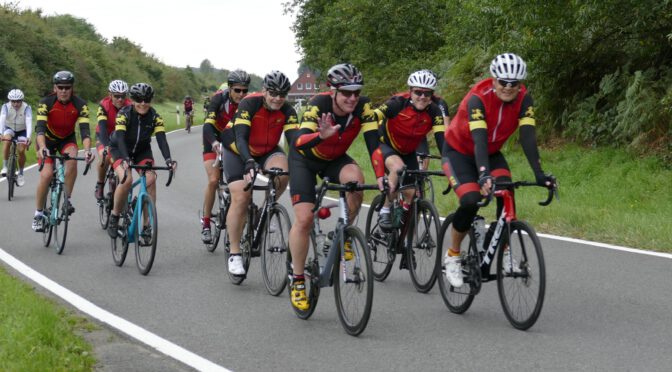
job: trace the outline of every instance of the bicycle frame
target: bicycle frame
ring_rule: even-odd
[[[50,187],[50,191],[51,205],[58,205],[58,200],[62,192],[64,192],[65,178],[65,169],[62,158],[56,158],[54,166],[52,170],[52,177]],[[58,217],[58,210],[51,210],[47,220],[48,220],[49,225],[56,225]]]
[[[265,174],[269,175],[269,182],[265,185],[252,185],[253,190],[265,190],[265,197],[261,208],[257,207],[252,199],[248,208],[248,217],[253,217],[253,213],[252,210],[256,207],[256,213],[261,213],[257,225],[253,226],[251,240],[252,244],[250,248],[252,251],[257,252],[259,247],[262,236],[261,232],[263,232],[267,222],[267,218],[270,209],[276,202],[276,197],[277,191],[274,186],[274,178],[281,175],[288,175],[288,173],[276,168],[274,172],[280,171],[282,173],[262,172]]]
[[[144,170],[140,176],[137,180],[133,182],[132,186],[128,194],[127,202],[131,205],[133,198],[133,189],[139,186],[139,190],[134,208],[133,209],[133,217],[130,224],[127,229],[127,241],[131,243],[135,242],[135,232],[139,227],[141,223],[142,215],[142,211],[141,202],[143,198],[150,197],[146,187],[146,176]]]

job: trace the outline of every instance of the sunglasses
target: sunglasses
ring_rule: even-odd
[[[244,93],[242,94],[248,93],[248,89],[234,88],[233,87],[233,91],[238,94]]]
[[[66,91],[72,89],[72,86],[68,85],[69,86],[63,86],[57,85],[57,89],[60,90]]]
[[[137,103],[151,103],[152,99],[153,98],[134,98],[133,100]]]
[[[22,100],[11,100],[11,103],[22,103]]]
[[[276,91],[270,91],[269,89],[268,94],[272,97],[276,97],[285,98],[287,97],[287,93],[283,93]]]
[[[516,80],[509,80],[501,79],[497,79],[498,84],[499,84],[505,87],[517,87],[520,83],[520,81]]]
[[[432,96],[434,92],[430,90],[426,91],[418,90],[412,90],[412,93],[419,97],[421,97],[423,96],[428,98]]]
[[[126,97],[126,95],[120,94],[122,95],[115,94],[112,96],[116,99],[125,99]]]
[[[349,98],[353,96],[353,94],[356,98],[360,96],[361,92],[361,90],[350,91],[344,90],[338,90],[338,92],[342,94],[345,98]]]

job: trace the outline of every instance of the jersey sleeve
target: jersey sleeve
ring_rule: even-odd
[[[38,104],[37,114],[36,121],[36,135],[44,135],[47,127],[48,113],[48,98],[43,98]]]
[[[485,119],[485,108],[483,103],[478,96],[472,95],[467,102],[467,107],[468,123],[471,133],[474,145],[474,156],[479,174],[490,174],[487,138],[487,123]]]
[[[253,158],[249,150],[249,139],[251,131],[251,125],[252,117],[256,111],[253,99],[243,99],[239,105],[238,109],[235,114],[233,120],[233,128],[235,136],[235,145],[242,160],[246,161]]]
[[[103,146],[107,146],[109,142],[107,134],[107,113],[103,106],[99,105],[97,112],[98,129],[98,140]]]

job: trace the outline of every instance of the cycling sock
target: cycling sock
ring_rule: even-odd
[[[448,249],[448,256],[451,257],[459,256],[460,254],[460,252],[454,252],[451,247],[451,249]]]
[[[202,222],[203,229],[204,228],[210,228],[210,217],[203,217]]]
[[[303,274],[297,275],[296,274],[294,275],[293,276],[294,281],[300,280],[304,280],[305,282],[305,276]]]
[[[43,215],[43,210],[39,209],[40,210],[36,210],[34,216],[38,216]]]
[[[241,254],[239,253],[230,253],[231,258],[232,257],[237,256],[241,256]]]

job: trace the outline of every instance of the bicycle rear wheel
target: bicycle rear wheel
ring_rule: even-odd
[[[123,211],[119,221],[119,230],[123,232],[122,234],[117,236],[117,238],[111,240],[112,257],[116,265],[120,267],[124,264],[127,255],[129,242],[128,241],[128,228],[131,223],[132,217],[132,212],[129,205],[127,211]]]
[[[8,201],[11,201],[14,195],[14,191],[16,183],[16,158],[14,146],[13,142],[8,161],[9,163],[8,168],[8,172],[6,177],[8,186]]]
[[[499,296],[505,315],[514,327],[523,331],[534,325],[540,314],[543,304],[545,293],[545,265],[540,241],[534,229],[524,221],[512,221],[509,226],[509,230],[504,230],[505,236],[508,240],[512,261],[512,268],[509,273],[503,269],[506,240],[501,241],[498,246],[497,279]]]
[[[219,210],[217,216],[213,219],[212,238],[211,243],[206,243],[205,245],[208,252],[214,252],[218,245],[221,236],[224,235],[226,238],[226,215],[228,212],[228,206],[230,201],[223,196],[219,190],[218,195]]]
[[[60,200],[60,205],[53,206],[57,211],[57,218],[56,223],[53,227],[55,237],[56,249],[57,254],[61,255],[65,247],[68,229],[69,216],[68,209],[68,199],[65,190],[61,188],[58,193],[59,193],[58,200]]]
[[[149,195],[144,195],[140,201],[141,205],[139,216],[134,216],[137,220],[134,239],[135,243],[136,262],[139,272],[143,275],[147,275],[151,270],[155,257],[158,234],[158,224],[156,208]],[[145,225],[143,215],[147,215],[147,222]]]
[[[412,220],[408,222],[413,224],[409,227],[412,238],[407,250],[407,263],[412,281],[417,291],[422,293],[426,293],[431,290],[435,283],[441,262],[441,254],[438,243],[439,239],[440,220],[437,212],[434,206],[424,199],[419,199],[416,204],[417,208],[415,215],[411,216]]]
[[[368,211],[365,228],[366,228],[366,241],[372,257],[372,272],[374,279],[381,282],[385,280],[391,272],[396,256],[395,248],[396,242],[396,232],[387,232],[383,231],[378,222],[379,211],[384,202],[384,195],[380,194],[374,198]]]
[[[291,286],[287,286],[290,300],[290,305],[296,314],[300,319],[307,320],[314,312],[318,303],[320,288],[319,284],[320,272],[319,261],[318,263],[316,252],[316,243],[314,231],[311,231],[310,245],[308,248],[307,255],[304,267],[306,294],[309,304],[309,308],[306,310],[300,310],[291,305]],[[292,263],[291,250],[288,248],[286,265],[289,279],[293,274]]]
[[[287,272],[285,262],[284,262],[288,248],[289,232],[291,228],[291,224],[288,213],[282,205],[278,204],[272,206],[269,212],[268,219],[264,233],[264,238],[261,249],[261,257],[262,275],[267,291],[274,296],[278,296],[283,290],[287,283]]]
[[[467,311],[471,305],[475,296],[475,288],[481,283],[476,283],[475,280],[465,280],[463,285],[458,288],[451,286],[444,273],[445,269],[441,264],[442,270],[440,270],[438,279],[441,295],[445,304],[452,313],[461,314]],[[471,240],[471,234],[468,234],[462,242],[461,251],[467,253],[467,258],[463,260],[463,273],[465,278],[480,278],[480,274],[472,270],[477,267],[465,263],[465,261],[471,262],[470,257],[476,259],[475,252],[469,247],[472,247]],[[445,257],[447,251],[451,245],[451,232],[454,215],[450,214],[444,221],[441,227],[439,243],[441,248],[441,258]]]

